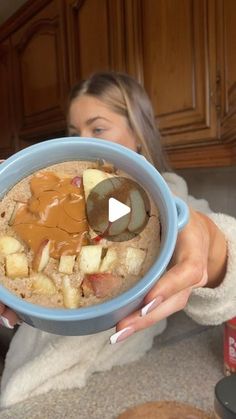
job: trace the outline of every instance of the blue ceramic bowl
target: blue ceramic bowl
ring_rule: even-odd
[[[159,209],[162,228],[161,248],[157,259],[145,276],[130,289],[117,297],[100,304],[76,309],[60,309],[48,308],[27,302],[8,291],[5,287],[0,286],[0,300],[16,312],[21,319],[30,325],[45,331],[61,335],[87,335],[111,328],[119,321],[139,307],[144,297],[164,272],[170,260],[174,250],[178,232],[186,223],[188,219],[188,209],[185,203],[178,198],[174,198],[167,185],[159,173],[145,158],[123,146],[104,140],[89,138],[74,137],[51,140],[31,146],[15,154],[0,165],[0,199],[4,196],[15,184],[28,175],[44,167],[60,162],[74,160],[87,160],[92,161],[100,158],[105,159],[132,176],[150,195]]]

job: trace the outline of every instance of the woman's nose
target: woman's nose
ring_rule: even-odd
[[[81,130],[80,135],[82,137],[91,137],[91,133],[86,129],[82,129],[84,130]]]

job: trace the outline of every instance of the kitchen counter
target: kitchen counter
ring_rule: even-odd
[[[223,357],[222,326],[214,327],[200,326],[187,317],[184,313],[180,312],[170,317],[168,321],[168,326],[164,333],[156,338],[152,348],[140,361],[121,367],[115,367],[111,371],[94,374],[83,389],[76,389],[65,391],[57,391],[33,398],[0,412],[0,419],[60,419],[64,418],[75,419],[111,419],[116,417],[119,413],[127,408],[147,401],[168,399],[169,400],[176,400],[192,404],[207,411],[212,411],[215,384],[223,375]]]

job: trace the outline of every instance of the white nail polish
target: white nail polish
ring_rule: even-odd
[[[155,298],[141,309],[141,315],[142,317],[145,316],[155,308],[163,301],[163,297],[161,296],[159,296]]]
[[[10,324],[8,319],[2,316],[0,316],[0,321],[4,326],[8,328],[12,329],[15,328],[11,325]]]
[[[113,344],[114,344],[123,340],[127,337],[133,334],[134,332],[134,331],[133,327],[127,327],[114,334],[110,337],[110,343]]]

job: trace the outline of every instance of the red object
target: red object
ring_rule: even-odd
[[[224,371],[226,375],[231,375],[232,373],[236,373],[236,317],[232,319],[231,319],[225,323],[224,328]]]
[[[82,288],[86,287],[87,290],[92,291],[94,295],[98,298],[108,297],[112,297],[120,288],[122,284],[122,278],[118,276],[112,274],[112,273],[105,272],[103,273],[99,273],[87,274],[84,279],[82,283]]]
[[[98,235],[99,236],[97,236],[93,238],[93,242],[99,242],[102,238],[102,237]]]
[[[78,176],[76,176],[71,180],[71,184],[78,187],[79,188],[80,188],[82,180],[82,177]]]
[[[228,324],[236,327],[236,317],[233,318],[227,321]]]

